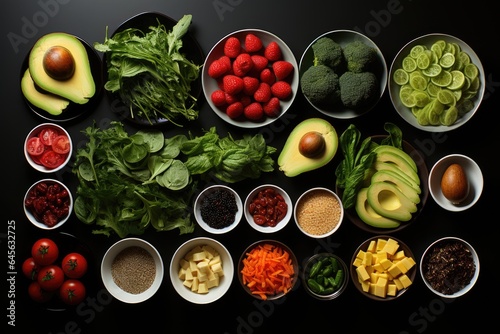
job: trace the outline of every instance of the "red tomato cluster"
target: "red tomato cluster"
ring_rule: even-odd
[[[66,160],[69,153],[71,144],[69,138],[65,133],[58,130],[57,128],[48,126],[44,128],[36,135],[28,139],[26,145],[26,149],[29,155],[35,163],[43,166],[47,168],[52,169],[59,167]]]
[[[268,188],[258,192],[258,193],[249,204],[249,211],[257,225],[274,227],[285,217],[288,209],[288,206],[283,197],[274,189]]]
[[[81,279],[87,271],[88,267],[87,259],[81,254],[76,252],[70,252],[63,257],[61,262],[58,262],[60,252],[57,243],[48,238],[41,238],[33,243],[31,251],[31,257],[27,258],[23,263],[22,268],[23,273],[31,282],[28,288],[28,293],[31,298],[36,301],[42,303],[50,301],[56,294],[66,305],[76,305],[82,302],[86,295],[86,288]]]
[[[53,227],[63,219],[67,217],[70,213],[69,207],[70,205],[70,197],[68,191],[57,182],[41,181],[30,190],[25,200],[25,207],[32,213],[36,220],[44,224],[49,227]]]

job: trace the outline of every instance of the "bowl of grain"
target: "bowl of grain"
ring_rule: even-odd
[[[337,194],[328,188],[319,187],[315,187],[304,192],[297,200],[294,209],[294,217],[297,227],[306,235],[313,238],[322,238],[330,236],[339,229],[344,217],[344,210],[341,200]]]
[[[105,287],[112,296],[123,302],[132,304],[142,302],[153,296],[157,291],[162,283],[164,272],[163,262],[161,256],[154,246],[145,240],[138,238],[125,238],[112,245],[106,252],[101,263],[101,277]]]

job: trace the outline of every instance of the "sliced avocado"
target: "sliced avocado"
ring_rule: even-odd
[[[396,220],[382,216],[375,212],[367,200],[367,193],[368,189],[366,186],[365,188],[361,188],[358,192],[355,207],[355,209],[360,219],[367,224],[379,228],[396,228],[400,226],[400,222]]]
[[[84,104],[88,102],[90,98],[94,96],[96,89],[87,52],[85,46],[75,36],[65,33],[58,32],[45,35],[36,42],[31,51],[29,57],[29,68],[30,74],[35,84],[44,91],[54,94],[78,104]],[[56,79],[49,75],[44,64],[44,59],[47,52],[54,47],[62,47],[62,49],[68,50],[74,62],[74,71],[70,78],[64,79]]]
[[[419,177],[417,173],[409,163],[403,158],[399,155],[385,150],[381,150],[383,151],[377,153],[376,162],[382,162],[395,165],[416,183],[420,186],[420,181]]]
[[[411,156],[409,154],[402,150],[394,146],[390,145],[378,145],[374,150],[374,152],[378,153],[384,151],[399,155],[402,158],[410,165],[415,172],[418,172],[418,168],[415,162]]]
[[[385,162],[375,161],[373,167],[375,171],[388,170],[398,174],[399,175],[412,185],[413,188],[419,188],[420,190],[420,179],[417,177],[415,180],[415,176],[408,176],[403,170],[399,168],[399,166],[393,163]]]
[[[367,200],[368,202],[375,212],[382,216],[400,221],[408,221],[412,218],[412,214],[418,210],[416,204],[406,197],[396,185],[388,182],[375,182],[368,187],[367,194]]]
[[[53,115],[60,115],[70,102],[56,95],[48,93],[43,93],[37,90],[34,82],[31,77],[28,68],[24,74],[21,80],[21,89],[23,94],[28,101],[35,106]]]
[[[405,179],[400,176],[402,175],[393,171],[385,170],[376,172],[371,179],[371,183],[380,182],[389,182],[397,186],[406,197],[416,204],[420,204],[420,197],[419,195],[421,191],[419,187],[417,191],[410,183],[408,183]]]
[[[322,167],[332,160],[336,153],[338,146],[338,136],[334,127],[326,120],[319,118],[311,118],[303,121],[296,126],[289,135],[279,156],[277,162],[280,170],[284,172],[286,176],[293,177],[305,172],[307,172]],[[324,145],[319,153],[309,157],[302,154],[300,148],[302,137],[311,132],[315,132],[320,134],[324,140]]]

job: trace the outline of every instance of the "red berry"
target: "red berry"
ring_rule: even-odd
[[[257,78],[249,76],[245,76],[244,78],[243,76],[244,87],[243,92],[247,95],[248,95],[252,96],[258,88],[259,86],[259,81]]]
[[[252,103],[245,107],[244,110],[244,114],[246,118],[253,121],[257,121],[262,119],[264,115],[263,108],[261,104],[257,102],[252,102]]]
[[[272,97],[269,101],[263,104],[263,110],[265,114],[269,117],[275,117],[279,115],[281,110],[280,100],[276,97]]]
[[[211,95],[211,99],[214,105],[219,107],[225,105],[226,103],[226,93],[223,91],[219,89],[220,90],[215,90]]]
[[[277,98],[281,100],[285,100],[292,95],[292,91],[291,87],[289,83],[285,81],[278,81],[271,86],[272,95],[277,97]]]
[[[253,102],[252,97],[248,95],[244,95],[243,93],[240,98],[240,102],[242,103],[244,107],[248,106],[249,104]]]
[[[227,105],[229,105],[235,102],[240,101],[240,99],[238,95],[234,95],[226,93],[225,94],[225,100]]]
[[[265,48],[264,52],[264,56],[270,61],[277,61],[281,59],[282,57],[282,52],[279,45],[276,41],[271,41]]]
[[[231,104],[226,108],[226,114],[232,119],[234,119],[240,117],[243,113],[244,107],[242,103],[238,101]]]
[[[254,73],[258,74],[268,66],[269,60],[265,57],[261,55],[255,54],[250,56],[254,64],[252,71],[252,73]]]
[[[270,85],[274,84],[276,82],[276,78],[273,72],[269,68],[265,68],[267,69],[262,70],[259,77],[261,82],[264,82]]]
[[[240,53],[235,59],[232,66],[234,74],[241,77],[248,73],[252,68],[253,66],[254,65],[250,55],[247,53]]]
[[[230,75],[225,75],[223,78],[223,83],[224,91],[229,94],[234,95],[242,91],[244,87],[243,79],[242,78],[235,75],[229,74]]]
[[[245,37],[245,43],[244,41],[245,48],[247,52],[258,52],[263,46],[262,40],[259,37],[252,33],[248,33]]]
[[[225,62],[224,62],[219,59],[217,59],[210,63],[208,70],[208,75],[212,78],[216,79],[227,73],[230,69]]]
[[[258,88],[255,92],[253,96],[255,101],[263,103],[269,101],[272,95],[271,90],[271,86],[265,82],[261,82]]]
[[[241,43],[239,39],[233,36],[230,36],[224,43],[224,55],[225,55],[230,58],[235,58],[240,54],[241,50]]]
[[[284,79],[290,75],[290,73],[292,73],[294,69],[293,65],[289,62],[284,60],[280,60],[272,63],[272,68],[278,81]]]

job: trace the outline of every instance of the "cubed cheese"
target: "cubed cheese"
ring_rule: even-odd
[[[367,250],[369,252],[375,253],[376,251],[376,242],[375,240],[371,240],[369,244]]]
[[[387,242],[387,240],[385,239],[380,238],[378,239],[377,240],[376,247],[376,251],[381,251],[384,247]]]
[[[205,251],[201,250],[203,251],[195,253],[192,256],[192,261],[197,262],[202,260],[206,258],[206,254]]]
[[[179,279],[184,280],[186,279],[186,269],[185,269],[181,267],[179,270],[178,275]]]
[[[399,275],[402,273],[398,265],[394,264],[392,264],[387,270],[393,278],[400,276]]]
[[[364,265],[362,265],[358,267],[357,266],[356,271],[361,280],[364,281],[368,280],[370,277],[370,276],[366,270],[366,266]]]
[[[388,281],[387,279],[383,277],[379,277],[379,278],[374,288],[374,295],[379,296],[377,297],[385,298],[387,293],[387,289]]]
[[[380,261],[381,266],[386,270],[391,267],[393,263],[389,260],[386,258]]]
[[[207,283],[205,282],[200,282],[198,286],[198,288],[197,292],[201,294],[204,294],[209,292],[207,285]]]
[[[406,257],[401,260],[401,261],[405,267],[409,270],[416,264],[412,257]]]
[[[208,269],[209,269],[209,265],[207,260],[202,260],[204,261],[201,261],[196,264],[199,271],[199,272],[203,273],[207,273]]]
[[[388,253],[389,254],[394,255],[398,249],[399,248],[399,244],[395,239],[389,238],[386,243],[382,249],[382,251],[384,251]]]
[[[221,262],[219,262],[211,266],[211,270],[215,273],[220,277],[222,277],[224,275],[223,268]]]
[[[399,280],[403,286],[405,288],[409,287],[412,283],[411,279],[405,274],[404,274],[399,277]]]
[[[363,265],[368,266],[372,265],[373,255],[373,253],[369,252],[365,252],[364,257],[362,263]]]
[[[387,295],[392,296],[396,296],[398,290],[396,285],[393,283],[389,283],[387,287]]]

